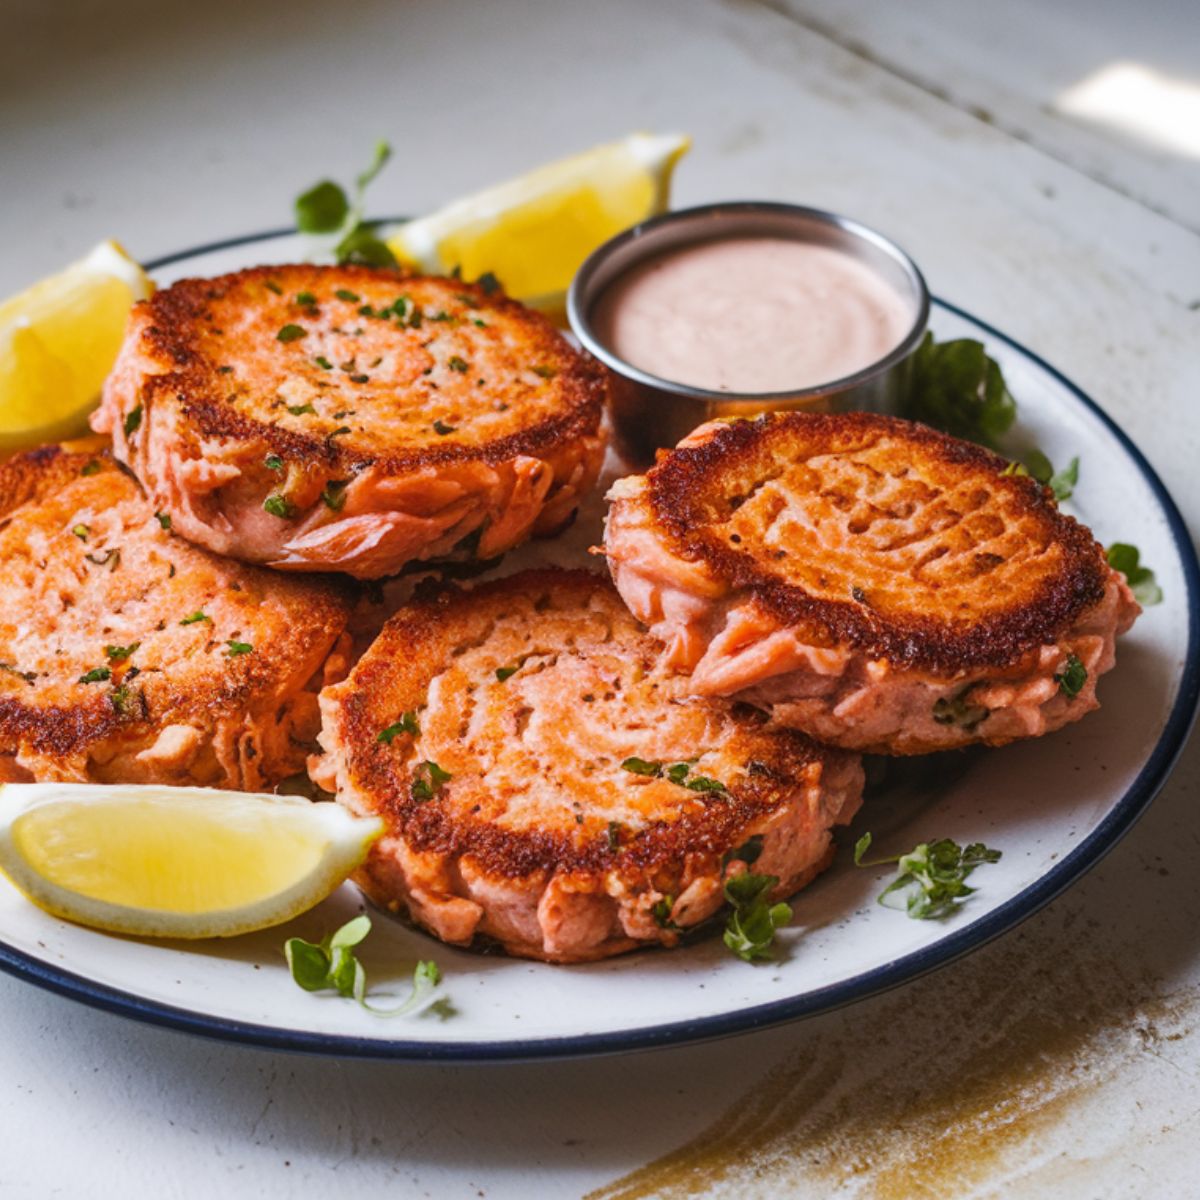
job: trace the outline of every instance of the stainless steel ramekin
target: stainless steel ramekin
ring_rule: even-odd
[[[614,429],[619,448],[636,463],[649,461],[657,449],[674,445],[696,427],[711,418],[753,415],[770,410],[895,410],[909,382],[912,356],[923,338],[929,314],[929,293],[919,269],[904,251],[883,235],[849,218],[813,208],[770,202],[729,202],[671,212],[631,228],[604,243],[583,264],[571,283],[566,302],[570,326],[586,350],[611,369]],[[642,261],[686,244],[742,236],[773,236],[815,243],[846,251],[874,269],[911,301],[912,325],[903,340],[887,356],[851,375],[817,386],[792,391],[742,394],[704,389],[653,376],[620,358],[596,336],[590,319],[598,298],[614,280]]]

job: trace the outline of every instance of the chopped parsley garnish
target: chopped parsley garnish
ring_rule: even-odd
[[[253,648],[252,644],[231,639],[227,640],[227,657],[238,657],[252,652]]]
[[[465,373],[469,370],[469,365],[460,355],[452,355],[448,360],[447,365],[450,370],[460,373]]]
[[[311,308],[315,306],[317,302],[315,295],[310,292],[304,291],[297,294],[294,299],[294,303],[298,306]]]
[[[90,534],[90,527],[85,524],[77,524],[72,529],[73,535],[83,541],[87,541]]]
[[[172,526],[172,519],[170,515],[164,512],[156,511],[154,515],[163,530],[169,531]]]
[[[500,282],[493,272],[488,271],[478,277],[475,283],[481,287],[486,295],[490,295],[501,289]]]
[[[763,835],[757,834],[751,836],[740,846],[726,852],[722,859],[722,867],[735,860],[744,862],[749,866],[753,865],[761,855],[764,841]]]
[[[726,947],[744,961],[752,963],[771,959],[776,930],[792,919],[791,906],[782,902],[772,904],[769,899],[770,891],[779,884],[779,877],[745,872],[726,879],[724,886],[724,897],[731,907],[723,938]]]
[[[278,341],[287,344],[303,338],[307,335],[307,330],[297,324],[289,323],[281,327],[276,336]]]
[[[179,622],[181,626],[185,626],[197,623],[204,622],[211,623],[211,618],[202,611],[198,610],[189,616],[184,618]]]
[[[263,461],[263,465],[269,470],[276,472],[284,470],[284,463],[281,457],[277,454],[271,453],[266,456]]]
[[[427,801],[432,799],[452,777],[451,773],[447,772],[435,762],[427,760],[416,765],[410,791],[412,798],[418,801]]]
[[[326,435],[325,440],[326,446],[332,448],[333,443],[336,438],[350,434],[352,431],[350,427],[343,425],[335,429]]]
[[[112,707],[117,714],[123,716],[128,715],[132,698],[135,693],[126,684],[122,683],[109,692],[108,698]]]
[[[262,507],[265,511],[278,518],[289,519],[294,515],[294,507],[291,502],[279,493],[273,493],[264,500]]]
[[[479,318],[473,318],[472,323],[477,327],[482,328],[486,328],[487,326],[485,321]]]
[[[290,414],[296,416],[308,414],[315,414],[316,410],[311,403],[306,403],[302,405],[287,405],[287,409]]]
[[[317,365],[325,370],[333,370],[333,365],[325,356],[316,356],[314,360]]]
[[[321,492],[320,497],[326,507],[335,512],[342,510],[345,504],[347,483],[340,481],[331,481]]]
[[[1087,671],[1082,661],[1076,655],[1070,654],[1067,659],[1061,672],[1055,674],[1054,678],[1058,685],[1061,692],[1069,698],[1075,698],[1083,688],[1087,680]]]
[[[11,663],[5,662],[0,662],[0,672],[4,672],[18,677],[30,684],[33,684],[37,677],[36,673],[31,671],[29,672],[22,671]]]
[[[111,676],[111,671],[109,667],[105,666],[90,670],[79,677],[78,682],[84,684],[107,681]]]
[[[230,365],[223,365],[218,368],[218,373],[225,374],[230,374],[234,372],[234,367]]]
[[[919,844],[908,854],[863,861],[872,843],[872,834],[866,833],[855,843],[854,865],[865,867],[897,863],[897,876],[880,894],[877,901],[883,906],[907,911],[908,916],[915,919],[938,919],[953,915],[976,889],[968,886],[965,881],[978,865],[998,862],[1002,851],[987,848],[983,843],[971,843],[964,849],[951,839]]]
[[[553,379],[558,373],[557,369],[553,367],[545,365],[536,365],[531,368],[533,372],[544,379]]]
[[[430,1006],[429,1002],[442,977],[437,964],[431,960],[419,961],[414,970],[410,995],[399,1005],[389,1008],[379,1008],[366,1001],[366,972],[353,951],[371,931],[371,920],[365,915],[359,915],[316,944],[297,937],[289,938],[284,945],[284,953],[293,981],[306,991],[332,990],[344,997],[353,999],[369,1012],[384,1017],[415,1013]]]
[[[663,772],[662,764],[641,759],[635,756],[628,758],[621,763],[623,769],[635,774],[653,777],[660,777]]]
[[[690,790],[698,792],[726,792],[725,785],[719,781],[705,776],[693,776],[682,784]]]
[[[101,464],[97,460],[93,459],[84,465],[80,471],[80,476],[90,476],[99,472],[101,468]]]
[[[678,931],[679,927],[672,921],[671,916],[674,905],[674,897],[666,894],[651,906],[650,911],[657,925],[664,930]]]
[[[335,296],[339,299],[351,303],[356,303],[360,301],[360,296],[349,289],[340,288],[335,291]]]
[[[143,411],[143,407],[139,404],[126,415],[123,424],[124,437],[128,438],[139,428],[142,420]]]
[[[979,724],[990,715],[990,710],[985,707],[968,703],[965,699],[967,688],[954,696],[940,698],[933,704],[932,715],[935,722],[944,725],[957,725],[969,731]]]
[[[278,295],[282,295],[282,288],[278,283],[269,280],[264,283],[265,287],[274,294]]]
[[[369,382],[370,376],[368,374],[352,374],[348,377],[350,382],[358,384],[361,384]]]
[[[504,682],[519,670],[519,666],[514,665],[497,668],[495,671],[495,676],[498,681]]]
[[[1140,564],[1140,555],[1138,549],[1131,544],[1115,543],[1107,548],[1106,555],[1109,566],[1123,574],[1136,600],[1144,607],[1155,605],[1161,602],[1163,598],[1161,588],[1156,584],[1154,571]]]
[[[422,324],[423,316],[422,310],[414,304],[411,314],[409,315],[407,323],[410,328],[420,328]]]
[[[377,735],[377,741],[389,745],[402,733],[410,734],[415,737],[420,732],[416,710],[409,710],[404,712],[396,723],[387,727]]]
[[[440,419],[436,419],[433,424],[433,428],[440,436],[445,436],[456,431],[457,427],[448,424]]]
[[[110,661],[117,662],[127,660],[138,648],[141,642],[134,642],[126,646],[110,645],[105,646],[105,652],[106,656]]]

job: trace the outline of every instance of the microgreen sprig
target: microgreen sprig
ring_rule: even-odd
[[[307,991],[333,990],[343,997],[352,998],[368,1011],[380,1017],[398,1016],[417,1012],[427,1007],[442,977],[437,964],[431,960],[419,961],[414,969],[412,989],[408,997],[398,1006],[387,1008],[377,1007],[366,1000],[366,972],[353,950],[364,940],[371,930],[370,918],[361,914],[315,944],[294,936],[285,942],[284,953],[294,982]]]
[[[999,861],[1002,851],[989,848],[982,843],[972,843],[963,848],[951,839],[922,843],[906,854],[865,861],[865,856],[872,843],[872,835],[868,832],[859,839],[854,850],[854,864],[863,868],[897,863],[897,876],[880,894],[877,901],[885,907],[903,909],[913,919],[935,919],[952,916],[975,890],[964,882],[977,866]]]
[[[751,963],[773,959],[773,946],[776,930],[791,920],[793,914],[790,906],[782,902],[772,904],[769,899],[770,891],[780,883],[777,876],[752,873],[748,871],[727,878],[724,885],[724,897],[731,907],[723,937],[726,947],[744,961]]]
[[[392,156],[390,145],[382,140],[376,143],[372,162],[356,177],[353,201],[340,185],[330,180],[322,180],[297,198],[294,205],[297,227],[303,232],[317,234],[337,234],[338,240],[334,252],[339,263],[360,263],[373,266],[396,266],[396,260],[390,249],[374,232],[374,225],[364,219],[365,192]]]
[[[1130,544],[1115,543],[1107,548],[1106,555],[1109,565],[1123,574],[1136,600],[1144,607],[1160,604],[1164,594],[1155,579],[1155,573],[1151,569],[1140,564],[1140,554],[1138,548]]]

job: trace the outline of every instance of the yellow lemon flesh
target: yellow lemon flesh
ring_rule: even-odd
[[[87,416],[96,404],[104,380],[117,357],[131,304],[152,294],[154,284],[116,242],[106,241],[97,245],[88,256],[0,304],[0,454],[75,435],[85,430]]]
[[[691,144],[683,135],[637,134],[548,165],[455,202],[436,213],[403,225],[387,243],[402,264],[428,273],[446,273],[458,267],[468,280],[490,272],[497,277],[508,294],[549,312],[560,312],[567,285],[583,261],[595,248],[620,231],[668,208],[672,169]]]
[[[363,859],[383,828],[380,820],[355,817],[338,804],[312,802],[296,797],[146,785],[98,785],[56,783],[0,785],[0,868],[31,901],[57,916],[93,927],[136,936],[194,938],[228,936],[278,924],[312,907],[332,892]]]

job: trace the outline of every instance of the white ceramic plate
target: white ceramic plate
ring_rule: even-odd
[[[1051,737],[1008,748],[906,764],[891,785],[868,799],[830,872],[795,899],[795,923],[782,933],[780,961],[752,968],[728,954],[717,937],[671,952],[648,951],[590,965],[555,967],[449,949],[378,913],[363,955],[373,987],[399,986],[417,958],[435,957],[456,1015],[383,1020],[336,996],[306,994],[291,982],[280,951],[286,935],[316,938],[360,909],[362,899],[350,885],[291,925],[219,944],[148,944],[92,932],[46,916],[0,883],[0,966],[21,977],[101,1008],[192,1032],[277,1048],[405,1059],[510,1059],[620,1051],[721,1036],[817,1013],[885,989],[950,961],[1020,922],[1093,865],[1125,832],[1159,789],[1187,735],[1197,703],[1198,564],[1177,509],[1140,453],[1095,405],[1053,369],[997,331],[940,302],[931,322],[938,335],[981,337],[1001,364],[1020,405],[1020,427],[1060,465],[1079,454],[1082,474],[1070,507],[1104,542],[1133,541],[1156,572],[1166,600],[1147,611],[1121,645],[1118,666],[1099,686],[1103,709]],[[1002,862],[977,871],[978,892],[950,922],[916,921],[873,902],[888,874],[854,869],[848,847],[868,828],[882,851],[899,852],[927,839],[981,840],[1004,851]],[[150,263],[159,282],[302,257],[305,247],[288,232],[237,239]],[[500,574],[539,562],[579,563],[598,536],[602,505],[597,495],[567,538],[510,554]]]

